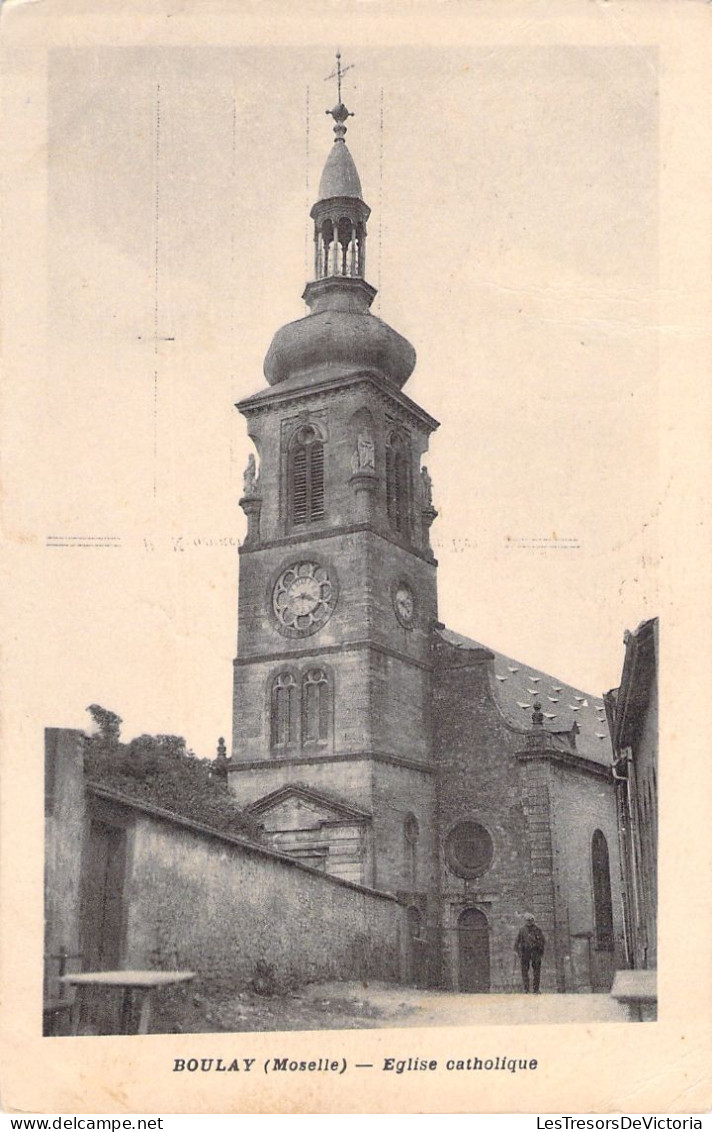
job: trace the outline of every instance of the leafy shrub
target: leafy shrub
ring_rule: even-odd
[[[274,965],[267,962],[261,958],[256,961],[253,971],[250,987],[255,993],[265,997],[273,997],[277,992],[278,988]]]
[[[215,776],[213,760],[199,758],[187,747],[184,738],[172,735],[141,735],[127,744],[120,742],[119,735],[120,717],[93,704],[89,710],[100,728],[98,733],[87,737],[85,747],[85,775],[91,780],[141,801],[147,802],[222,832],[258,840],[257,823],[248,815],[239,809],[223,782]]]

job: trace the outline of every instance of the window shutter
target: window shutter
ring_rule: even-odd
[[[386,477],[387,509],[388,517],[391,525],[395,526],[396,501],[394,457],[394,452],[390,442],[386,450]]]
[[[403,533],[408,530],[408,470],[407,453],[402,441],[396,434],[392,434],[386,448],[386,492],[387,510],[389,521],[394,530]]]
[[[299,445],[293,450],[292,469],[292,520],[294,524],[304,524],[307,520],[307,497],[308,493],[307,470],[307,450],[303,445]]]
[[[309,435],[298,440],[291,451],[289,489],[290,495],[291,521],[292,525],[300,525],[323,519],[325,512],[324,462],[324,447],[322,442]],[[313,434],[314,430],[308,425],[302,432]]]
[[[397,531],[402,532],[406,529],[407,515],[407,471],[404,451],[399,450],[395,457],[395,526]]]
[[[323,443],[316,442],[310,446],[310,458],[309,463],[310,467],[309,484],[310,491],[309,508],[309,520],[316,520],[324,517],[324,460]]]

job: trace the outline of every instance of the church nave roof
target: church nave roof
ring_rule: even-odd
[[[531,666],[511,658],[486,645],[448,629],[444,629],[439,633],[445,641],[457,648],[484,649],[494,655],[492,689],[506,718],[517,726],[528,728],[532,727],[532,712],[536,701],[541,705],[544,729],[550,733],[569,732],[577,724],[576,753],[593,761],[607,765],[612,762],[612,749],[602,696],[591,695],[565,682]]]

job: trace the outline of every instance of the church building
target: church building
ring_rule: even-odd
[[[234,663],[233,746],[226,770],[237,802],[256,816],[267,844],[309,866],[398,898],[403,907],[403,946],[409,982],[467,992],[508,991],[519,987],[513,944],[526,913],[533,914],[547,939],[541,978],[543,991],[603,991],[609,989],[622,937],[619,852],[610,742],[603,701],[445,628],[438,618],[437,563],[429,542],[435,511],[432,484],[423,460],[438,422],[403,391],[416,363],[414,347],[370,310],[376,291],[366,279],[369,209],[345,138],[348,112],[339,95],[333,116],[335,137],[311,212],[314,225],[314,277],[305,287],[306,316],[277,330],[263,363],[267,385],[239,403],[258,457],[250,457],[241,504],[249,524],[240,555],[237,659]]]

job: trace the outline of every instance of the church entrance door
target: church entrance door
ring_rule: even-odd
[[[489,928],[486,916],[478,909],[470,908],[463,911],[458,918],[458,991],[466,993],[487,993],[490,989],[490,959]]]

